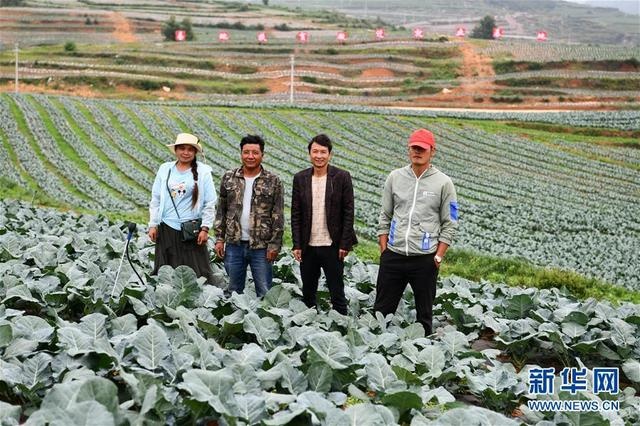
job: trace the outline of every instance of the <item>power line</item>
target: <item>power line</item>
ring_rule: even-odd
[[[296,56],[292,55],[290,56],[291,62],[290,83],[290,103],[293,104],[294,100],[294,65],[295,57]]]
[[[14,52],[15,50],[15,93],[17,94],[19,90],[18,89],[19,85],[18,84],[19,77],[18,76],[18,54],[19,50],[18,43],[17,44],[16,42]]]

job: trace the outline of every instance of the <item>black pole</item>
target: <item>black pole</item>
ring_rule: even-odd
[[[137,277],[141,285],[143,286],[145,285],[140,275],[134,266],[130,258],[129,251],[129,244],[131,239],[137,228],[136,223],[130,222],[127,226],[128,232],[125,251],[127,259],[130,265]]]

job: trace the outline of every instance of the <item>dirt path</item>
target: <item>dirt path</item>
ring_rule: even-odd
[[[131,26],[129,20],[125,16],[120,13],[116,12],[111,12],[110,17],[113,22],[115,28],[113,34],[114,38],[120,42],[128,43],[137,41],[137,38],[134,33]]]
[[[478,53],[471,43],[464,41],[460,45],[460,49],[462,56],[462,64],[461,68],[462,76],[460,85],[429,98],[425,98],[424,101],[443,102],[450,103],[453,98],[457,100],[454,102],[464,107],[476,103],[478,98],[484,99],[493,95],[495,88],[492,79],[495,75],[491,62],[491,58]]]
[[[491,58],[487,56],[484,56],[477,52],[471,43],[465,41],[459,46],[463,57],[462,72],[464,78],[483,78],[495,76],[491,62]]]

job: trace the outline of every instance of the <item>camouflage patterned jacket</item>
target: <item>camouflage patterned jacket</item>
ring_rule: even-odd
[[[249,242],[249,247],[253,249],[265,249],[281,251],[284,226],[284,190],[280,179],[274,174],[262,168],[260,175],[254,182],[251,200]],[[243,169],[239,168],[226,171],[221,180],[219,196],[215,222],[215,231],[216,241],[223,241],[227,243],[239,243],[241,239],[241,226],[240,222],[245,184]]]

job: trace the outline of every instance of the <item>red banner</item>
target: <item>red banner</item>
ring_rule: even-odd
[[[301,43],[307,43],[309,40],[309,33],[307,32],[302,31],[297,33],[297,40]]]
[[[176,30],[174,34],[175,41],[185,41],[186,39],[186,31],[184,30]]]

